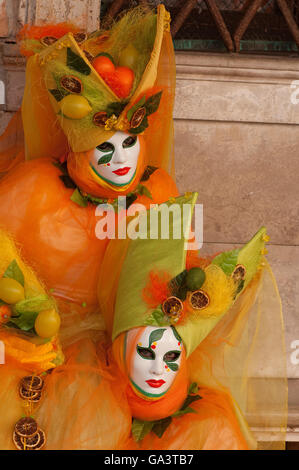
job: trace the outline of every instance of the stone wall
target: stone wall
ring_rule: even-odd
[[[282,298],[286,332],[286,345],[290,391],[290,431],[288,439],[299,440],[298,386],[299,380],[299,367],[291,358],[293,340],[299,340],[299,324],[297,313],[299,290],[299,200],[298,196],[299,174],[298,144],[299,136],[299,104],[292,103],[292,82],[299,79],[299,62],[297,57],[291,58],[228,54],[182,53],[176,53],[177,65],[177,90],[175,115],[176,176],[179,189],[183,192],[190,189],[199,191],[199,200],[204,206],[204,253],[211,253],[237,246],[247,241],[261,225],[266,225],[271,238],[268,248],[270,261],[277,279]],[[95,29],[99,16],[99,1],[76,1],[70,0],[45,2],[37,0],[36,4],[41,9],[30,10],[26,1],[12,0],[8,9],[5,0],[0,0],[0,34],[2,41],[0,79],[6,82],[6,105],[0,110],[0,131],[2,131],[13,113],[20,105],[24,83],[24,61],[18,55],[13,39],[17,27],[25,22],[33,22],[46,19],[59,11],[60,19],[79,19],[90,29]]]

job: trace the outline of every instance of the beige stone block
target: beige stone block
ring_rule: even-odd
[[[277,57],[276,59],[257,56],[253,57],[234,54],[223,54],[177,53],[177,81],[175,117],[183,119],[221,121],[273,123],[299,123],[299,72],[298,61],[293,58]]]
[[[6,74],[7,78],[6,89],[6,111],[16,111],[21,105],[24,90],[25,82],[25,71],[17,69],[9,69]]]
[[[21,0],[19,11],[19,22],[22,24],[28,23],[33,24],[55,23],[65,21],[72,22],[81,28],[91,32],[92,31],[97,29],[99,25],[100,9],[101,0],[54,0],[50,1],[46,0],[36,0],[36,3],[32,4],[26,0]]]
[[[5,130],[11,118],[12,118],[14,114],[15,113],[11,112],[0,111],[0,137]]]
[[[7,37],[9,34],[8,22],[9,22],[6,6],[7,2],[6,0],[0,0],[0,37]]]
[[[262,224],[267,227],[273,243],[285,245],[299,245],[299,200],[298,196],[299,176],[298,141],[298,126],[258,124],[175,120],[176,178],[180,192],[195,190],[199,193],[199,201],[204,206],[204,236],[206,241],[229,243],[245,242],[249,233],[254,233]]]

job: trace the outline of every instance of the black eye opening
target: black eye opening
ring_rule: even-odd
[[[173,362],[178,360],[181,354],[181,352],[179,351],[169,351],[164,355],[163,360],[166,362]]]
[[[153,360],[155,359],[155,355],[154,351],[150,348],[145,348],[138,345],[137,346],[137,351],[140,356],[145,359]]]
[[[98,146],[96,148],[101,151],[103,152],[114,151],[115,149],[113,144],[109,142],[105,141],[107,142],[104,142]]]
[[[137,136],[130,136],[128,137],[123,141],[122,146],[123,148],[127,148],[131,147],[135,144],[137,140]]]

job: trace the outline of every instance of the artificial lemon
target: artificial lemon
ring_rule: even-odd
[[[61,101],[61,111],[63,114],[65,116],[72,119],[81,119],[90,113],[92,109],[88,101],[85,97],[71,94],[64,97]]]
[[[35,330],[38,336],[42,338],[50,338],[54,336],[58,333],[60,327],[61,321],[59,314],[57,313],[55,309],[45,310],[40,312],[37,317],[35,321]]]
[[[130,44],[125,48],[124,48],[120,54],[119,59],[119,65],[122,66],[132,68],[134,69],[134,67],[137,61],[138,57],[138,52],[135,47],[131,44]]]
[[[24,299],[24,287],[18,282],[14,279],[8,278],[1,278],[0,281],[0,299],[4,302],[8,304],[14,304]]]

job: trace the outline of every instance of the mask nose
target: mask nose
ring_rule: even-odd
[[[150,372],[155,375],[162,375],[164,371],[164,364],[162,359],[157,359],[153,361],[152,366]]]
[[[115,150],[114,157],[114,163],[122,164],[126,162],[127,158],[126,157],[126,153],[122,146],[118,146]]]

